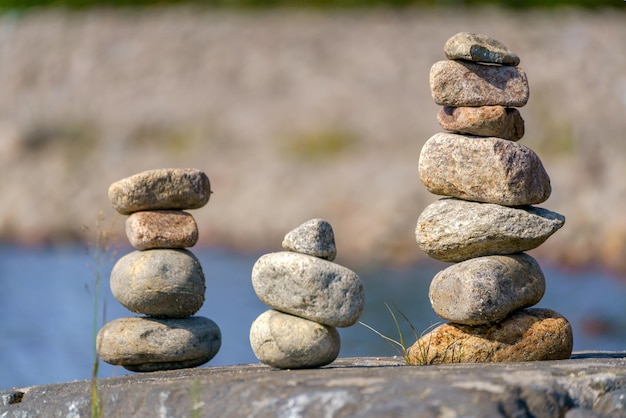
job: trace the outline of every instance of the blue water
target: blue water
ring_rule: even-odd
[[[71,246],[29,249],[3,245],[0,249],[0,389],[90,379],[93,361],[95,276],[98,272],[102,278],[101,292],[98,304],[98,330],[102,325],[103,311],[107,322],[113,319],[132,315],[113,298],[108,287],[108,276],[115,260],[131,249],[122,250],[117,256],[105,255],[99,263],[84,248]],[[568,272],[546,266],[540,260],[547,280],[546,294],[538,306],[554,309],[567,317],[574,326],[575,350],[626,350],[626,282],[598,271]],[[258,315],[267,309],[255,296],[250,279],[252,267],[259,255],[243,255],[210,248],[193,248],[202,265],[207,279],[206,302],[197,315],[211,318],[221,327],[223,341],[220,353],[204,367],[258,362],[249,347],[248,336],[249,326]],[[408,316],[419,332],[440,321],[432,311],[427,296],[429,283],[433,275],[447,265],[432,262],[403,269],[354,269],[364,282],[367,302],[360,320],[388,335],[397,337],[394,324],[384,302],[394,303]],[[365,327],[358,325],[340,330],[342,341],[341,357],[360,356],[390,356],[398,354],[393,347]],[[108,377],[129,374],[125,369],[100,362],[99,377]],[[413,342],[411,330],[403,328],[409,344]]]

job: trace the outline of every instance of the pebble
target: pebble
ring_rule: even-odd
[[[131,371],[144,372],[195,367],[206,363],[216,355],[221,345],[221,335],[219,327],[209,319],[197,316],[183,319],[163,319],[132,317],[116,319],[106,324],[97,335],[96,344],[99,357],[106,362],[115,365],[120,365]]]
[[[438,112],[437,119],[440,125],[446,130],[460,133],[487,137],[491,136],[513,141],[517,141],[523,137],[524,133],[524,122],[519,111],[515,108],[499,106],[481,106],[479,107],[444,107]]]
[[[494,137],[479,137],[448,133],[438,133],[431,137],[422,148],[419,159],[419,176],[424,185],[432,194],[456,197],[464,200],[493,203],[509,206],[540,204],[549,198],[551,191],[550,180],[539,157],[529,148],[516,142]]]
[[[519,107],[523,106],[527,103],[529,96],[529,88],[526,74],[520,67],[487,65],[449,60],[436,62],[430,69],[430,85],[432,97],[437,105],[458,107],[463,106],[490,106],[495,105]]]
[[[208,202],[211,193],[209,180],[205,173],[199,170],[186,168],[188,169],[159,169],[146,171],[123,179],[111,184],[108,191],[109,198],[114,208],[120,213],[125,215],[139,211],[169,209],[196,209],[202,207]]]
[[[252,324],[250,331],[250,343],[255,356],[262,362],[273,367],[286,369],[307,368],[321,367],[330,363],[336,359],[340,350],[340,338],[336,328],[324,325],[302,318],[273,310],[269,310],[260,315]]]
[[[282,247],[286,250],[309,255],[331,261],[335,260],[336,254],[336,248],[332,226],[326,221],[322,219],[313,219],[304,223],[286,234],[282,243]]]
[[[173,248],[185,248],[194,246],[198,239],[198,227],[192,215],[184,211],[172,210],[161,210],[159,211],[142,211],[133,213],[126,219],[125,228],[126,234],[129,241],[132,246],[138,249]]]
[[[181,318],[192,315],[198,311],[204,302],[205,284],[205,278],[199,261],[191,252],[181,249],[153,249],[155,250],[135,251],[130,253],[121,258],[113,267],[110,278],[110,284],[113,295],[121,304],[131,311],[157,317]]]
[[[460,32],[448,39],[444,46],[444,52],[447,58],[451,60],[465,60],[477,62],[489,63],[516,66],[520,63],[519,57],[513,53],[502,43],[490,37],[485,35],[466,32]]]
[[[492,325],[474,326],[447,323],[438,327],[418,340],[408,351],[408,364],[482,363],[487,362],[560,360],[567,359],[571,356],[573,337],[571,326],[565,318],[556,312],[546,309],[531,308],[517,311],[501,322]]]
[[[482,325],[499,322],[518,309],[533,306],[541,300],[545,291],[545,278],[538,263],[528,255],[523,253],[511,255],[479,257],[455,264],[439,272],[432,280],[429,291],[430,302],[436,314],[446,320],[456,323],[470,325]]]
[[[285,251],[262,255],[252,268],[252,284],[257,295],[262,302],[277,310],[333,327],[348,327],[357,322],[364,306],[364,288],[358,275],[349,269],[333,262],[304,254]]]
[[[494,204],[471,202],[453,198],[443,198],[427,206],[419,216],[415,233],[418,246],[431,257],[445,262],[457,262],[486,255],[511,254],[530,250],[539,246],[565,224],[565,217],[555,212],[542,208],[530,206],[518,207],[508,207]]]

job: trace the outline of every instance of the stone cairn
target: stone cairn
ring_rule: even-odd
[[[221,333],[217,325],[208,318],[193,316],[204,303],[205,279],[200,263],[193,253],[184,248],[194,246],[198,238],[198,228],[193,216],[182,210],[202,208],[208,201],[211,193],[209,180],[205,173],[194,169],[158,169],[140,173],[113,183],[108,192],[111,203],[120,214],[127,215],[125,230],[131,245],[137,249],[118,260],[111,272],[110,283],[112,294],[126,309],[146,316],[122,318],[107,323],[98,334],[96,343],[99,357],[107,363],[122,366],[131,371],[142,372],[195,367],[207,362],[217,354],[221,344]]]
[[[530,149],[518,143],[524,132],[524,121],[515,107],[525,106],[529,96],[527,77],[519,66],[519,58],[498,41],[483,35],[460,33],[446,41],[444,52],[448,59],[433,64],[430,74],[430,87],[435,102],[442,107],[437,118],[441,126],[449,132],[435,134],[423,145],[419,160],[419,175],[424,186],[433,194],[447,196],[426,207],[417,221],[416,239],[420,248],[430,256],[441,261],[456,263],[438,273],[431,282],[429,296],[434,312],[449,323],[439,326],[420,338],[407,350],[410,364],[524,361],[565,359],[570,357],[573,343],[571,326],[564,317],[548,309],[529,308],[540,301],[545,291],[545,278],[537,262],[524,252],[536,248],[565,223],[563,215],[533,206],[547,200],[551,192],[550,180],[538,156]]]
[[[284,238],[282,246],[285,251],[266,254],[257,259],[252,271],[252,284],[259,299],[273,309],[263,313],[251,324],[250,341],[253,352],[260,361],[271,366],[284,369],[321,367],[330,363],[336,359],[340,350],[340,337],[336,327],[347,327],[356,323],[364,307],[364,290],[359,277],[351,270],[333,262],[336,252],[333,229],[329,223],[321,219],[313,219],[290,231]]]

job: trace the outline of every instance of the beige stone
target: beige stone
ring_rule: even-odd
[[[444,46],[444,52],[447,58],[453,60],[467,60],[476,62],[480,62],[515,66],[519,64],[520,60],[518,56],[510,51],[504,44],[490,37],[485,35],[466,32],[460,32],[448,39]]]
[[[523,137],[524,133],[524,122],[518,110],[510,107],[496,106],[481,106],[479,107],[444,107],[438,112],[437,119],[440,125],[447,130],[462,133],[481,136],[492,136],[514,141],[517,141]]]
[[[552,310],[531,308],[526,310],[517,311],[501,322],[491,325],[475,326],[447,323],[438,327],[418,340],[408,350],[408,360],[410,364],[476,363],[533,361],[566,359],[570,357],[573,345],[573,336],[571,326],[567,319]]]
[[[142,211],[133,213],[126,219],[125,228],[127,237],[132,246],[138,249],[175,248],[185,248],[194,246],[198,239],[198,227],[192,215],[182,211],[163,210],[161,211]]]
[[[283,249],[313,256],[331,261],[335,259],[337,253],[334,236],[334,232],[331,225],[327,221],[318,218],[310,220],[295,228],[286,234],[283,240],[282,245]]]

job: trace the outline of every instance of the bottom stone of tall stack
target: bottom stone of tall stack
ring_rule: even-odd
[[[221,345],[221,332],[216,323],[205,317],[194,316],[186,318],[170,318],[164,319],[145,317],[134,317],[120,318],[107,323],[100,331],[97,336],[96,345],[99,357],[105,362],[115,365],[119,365],[131,371],[140,372],[146,372],[196,367],[208,362],[217,354]]]
[[[537,361],[570,359],[573,346],[573,335],[571,326],[565,317],[549,309],[531,308],[517,311],[502,321],[491,325],[474,326],[451,323],[441,325],[419,339],[408,349],[408,363],[413,365],[424,364],[470,363]]]

